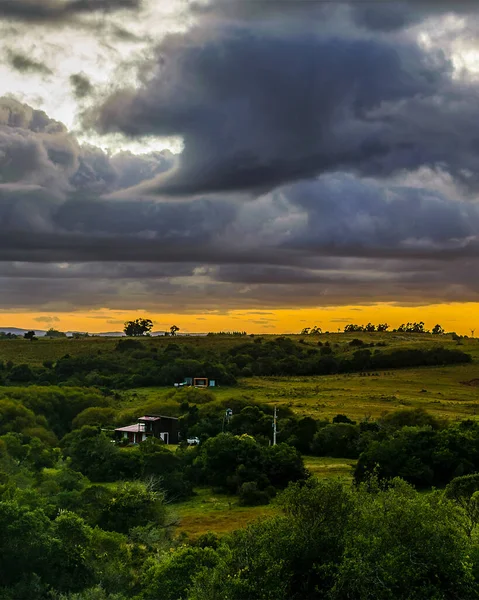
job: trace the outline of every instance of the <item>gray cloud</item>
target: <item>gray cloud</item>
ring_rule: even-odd
[[[82,197],[94,194],[98,195],[129,187],[152,178],[172,167],[175,161],[173,153],[167,151],[157,152],[141,155],[135,155],[129,152],[123,152],[111,155],[98,148],[89,146],[81,146],[73,135],[68,132],[64,125],[49,118],[44,112],[36,110],[11,98],[0,98],[0,194],[38,194],[41,205],[43,195],[51,196],[59,193],[73,195],[82,193]],[[38,186],[42,189],[38,191],[28,186]]]
[[[387,2],[350,2],[353,18],[356,24],[373,31],[389,32],[413,25],[420,22],[429,17],[435,17],[449,14],[464,15],[478,14],[479,8],[476,3],[470,0],[457,0],[453,3],[447,0],[437,0],[433,2],[426,0],[408,0],[396,1],[392,0]]]
[[[373,182],[340,172],[284,186],[245,202],[243,196],[232,193],[200,194],[182,199],[139,197],[131,186],[153,175],[170,156],[160,152],[140,158],[125,152],[113,158],[95,148],[83,148],[69,141],[74,158],[57,162],[34,160],[28,161],[0,186],[0,307],[34,307],[60,311],[85,308],[147,309],[192,312],[209,309],[246,309],[331,305],[355,302],[394,301],[413,303],[478,300],[479,286],[471,275],[479,266],[479,206],[473,202],[451,198],[436,190]],[[60,125],[8,103],[3,113],[3,135],[43,141],[50,129],[67,137]],[[52,187],[51,168],[67,175],[57,178],[69,185]],[[124,189],[122,198],[104,194],[116,189]],[[71,165],[78,165],[75,175],[71,176]],[[31,295],[32,285],[39,292]]]
[[[11,50],[7,52],[7,61],[12,68],[22,73],[46,75],[52,75],[52,70],[43,63],[37,61],[18,51]]]
[[[111,12],[128,9],[128,10],[137,9],[141,6],[142,0],[0,0],[0,18],[5,18],[23,21],[38,22],[58,21],[65,20],[79,14],[87,14],[97,12]]]
[[[38,317],[33,319],[34,321],[48,325],[52,325],[60,322],[60,318],[53,316],[45,316],[43,317]]]
[[[391,33],[414,25],[428,18],[450,14],[469,15],[478,13],[477,3],[472,0],[434,0],[386,0],[322,2],[311,2],[303,0],[198,0],[190,3],[191,12],[199,18],[222,19],[251,22],[260,20],[267,23],[272,21],[278,28],[278,21],[299,22],[302,28],[308,27],[308,23],[313,23],[316,29],[326,24],[328,28],[332,21],[338,26],[338,18],[350,28],[354,26],[370,31]]]
[[[76,98],[82,99],[90,95],[93,91],[93,87],[89,79],[85,74],[81,73],[77,73],[70,76],[70,82],[74,91],[74,94]]]
[[[181,136],[185,149],[180,157],[163,150],[138,156],[126,151],[113,155],[98,148],[81,144],[61,123],[12,99],[0,99],[0,308],[64,310],[99,308],[206,313],[242,309],[261,319],[270,309],[379,302],[418,304],[433,302],[478,301],[479,243],[477,85],[453,77],[451,65],[441,53],[427,52],[410,42],[406,34],[371,36],[370,31],[398,31],[436,12],[416,3],[403,19],[403,2],[384,24],[379,15],[359,11],[373,5],[356,5],[348,21],[346,4],[308,3],[309,16],[304,16],[306,3],[281,5],[272,1],[247,3],[224,2],[224,13],[202,12],[196,29],[166,37],[156,51],[156,62],[139,90],[119,90],[87,116],[87,122],[106,132],[119,131],[129,136]],[[89,81],[79,73],[71,80],[78,97],[90,95]],[[318,28],[301,26],[312,14],[326,20]],[[241,18],[242,26],[225,25],[225,21]]]
[[[452,67],[441,53],[427,53],[411,43],[388,42],[380,39],[325,38],[312,34],[288,34],[227,27],[212,34],[205,28],[167,37],[159,47],[156,73],[140,90],[118,90],[86,118],[103,132],[120,131],[131,136],[158,135],[177,135],[183,137],[184,147],[177,170],[159,178],[147,188],[158,193],[178,195],[217,190],[270,189],[278,184],[330,171],[347,170],[367,175],[386,177],[404,170],[441,167],[470,186],[477,185],[478,160],[476,149],[477,126],[476,85],[456,82],[452,77]]]

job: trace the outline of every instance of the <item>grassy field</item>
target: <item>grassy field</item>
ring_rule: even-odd
[[[251,507],[238,506],[237,497],[214,493],[208,488],[197,488],[195,496],[188,500],[171,506],[171,510],[178,517],[178,533],[184,532],[193,538],[210,531],[220,535],[243,527],[260,518],[276,514],[280,511],[274,503],[265,506]]]
[[[339,479],[345,483],[351,483],[353,479],[353,471],[357,461],[350,459],[322,457],[308,456],[303,456],[304,462],[307,469],[315,476],[321,478],[330,478]]]
[[[0,361],[11,361],[16,364],[25,363],[32,365],[40,365],[47,360],[55,361],[67,354],[74,356],[94,354],[101,352],[113,351],[120,338],[108,337],[90,337],[81,339],[65,338],[54,339],[40,338],[34,342],[22,339],[0,339]],[[140,340],[149,348],[160,348],[173,342],[180,345],[188,345],[208,349],[220,350],[227,349],[239,343],[250,340],[250,338],[228,336],[208,337],[182,336],[170,337],[159,336],[155,337],[145,337]]]
[[[239,506],[237,497],[214,493],[210,488],[196,488],[196,495],[186,501],[171,506],[171,510],[178,520],[178,534],[184,533],[193,538],[206,532],[210,531],[220,535],[241,528],[258,519],[279,514],[280,510],[274,501],[267,506],[247,507]],[[354,460],[304,456],[305,465],[315,476],[323,478],[337,478],[346,484],[352,483],[352,472],[355,464]]]
[[[310,415],[316,418],[330,418],[338,414],[345,414],[354,419],[373,418],[394,410],[421,407],[434,414],[451,419],[460,419],[474,416],[479,413],[479,361],[468,365],[397,370],[377,373],[322,376],[312,377],[278,377],[241,379],[237,386],[229,388],[215,388],[214,393],[219,400],[242,397],[259,402],[277,405],[281,412],[281,406],[286,406],[303,415]],[[172,393],[170,388],[144,388],[124,392],[122,405],[124,408],[171,401],[166,398]]]

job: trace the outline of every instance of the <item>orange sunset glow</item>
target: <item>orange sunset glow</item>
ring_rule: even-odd
[[[45,313],[39,314],[8,312],[0,314],[0,327],[19,327],[27,329],[47,329],[51,327],[67,331],[80,331],[92,333],[111,332],[121,332],[125,321],[144,315],[154,321],[154,331],[167,330],[173,324],[179,325],[181,333],[205,333],[211,331],[245,331],[249,333],[275,334],[286,333],[298,333],[305,327],[317,325],[324,331],[336,332],[349,323],[361,324],[387,322],[393,328],[409,321],[425,321],[426,328],[430,329],[437,323],[441,324],[446,331],[454,331],[462,335],[471,335],[471,330],[477,326],[479,336],[479,303],[458,303],[427,306],[405,307],[386,304],[367,306],[349,306],[312,309],[283,310],[231,311],[223,313],[181,314],[169,313],[157,314],[145,311],[115,311],[101,310],[84,313]]]

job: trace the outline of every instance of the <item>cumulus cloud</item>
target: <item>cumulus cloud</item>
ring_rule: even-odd
[[[38,194],[40,205],[43,196],[56,197],[60,194],[98,194],[110,192],[131,186],[154,177],[159,173],[166,171],[174,165],[174,156],[168,151],[137,155],[126,152],[111,155],[95,147],[80,145],[77,140],[62,123],[51,119],[42,111],[36,110],[11,98],[0,98],[0,194],[16,194],[23,197]]]

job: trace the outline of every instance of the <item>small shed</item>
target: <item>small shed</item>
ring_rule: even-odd
[[[216,380],[212,379],[209,379],[205,377],[185,377],[183,382],[179,383],[174,383],[174,387],[192,387],[201,388],[212,387],[216,387]]]

